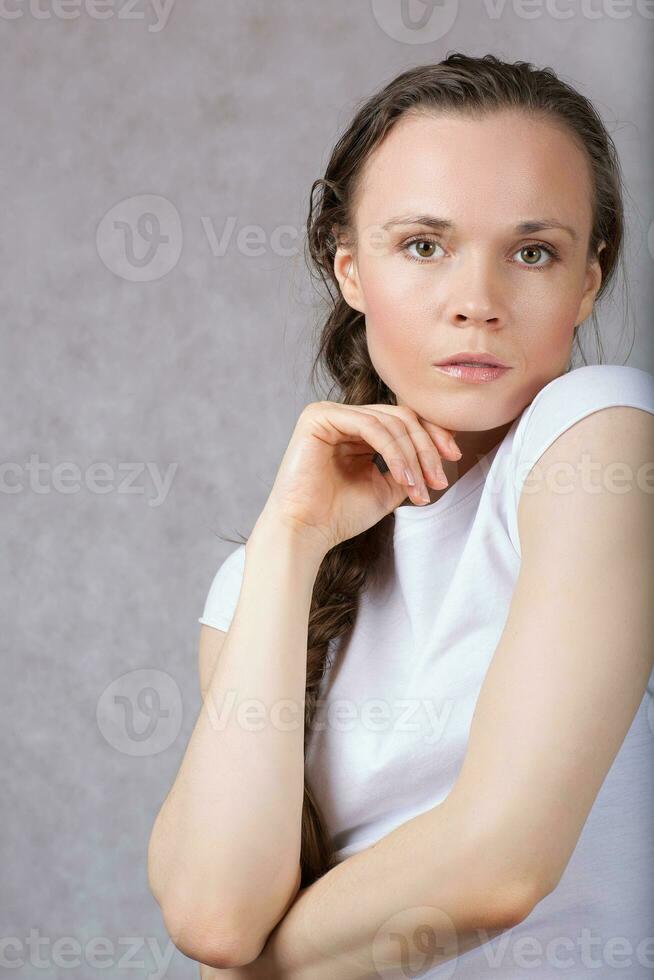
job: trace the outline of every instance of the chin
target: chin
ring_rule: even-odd
[[[503,403],[492,404],[487,401],[474,405],[467,406],[465,409],[460,406],[455,412],[450,404],[444,405],[441,411],[437,404],[432,404],[424,413],[415,408],[416,413],[426,419],[453,431],[489,431],[502,425],[514,418],[517,413],[511,411],[511,407]]]

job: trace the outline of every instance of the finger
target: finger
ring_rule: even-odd
[[[455,432],[430,421],[414,413],[405,406],[399,406],[375,404],[367,404],[359,407],[367,409],[382,410],[398,414],[405,412],[416,415],[418,420],[425,428],[433,440],[440,455],[456,460],[461,459],[462,453],[455,440]]]
[[[351,406],[331,401],[327,408],[318,403],[312,408],[312,417],[322,425],[331,427],[338,433],[347,437],[357,436],[382,456],[396,482],[408,488],[409,494],[418,497],[420,487],[423,483],[420,467],[412,441],[401,419],[382,413],[362,411],[359,406]]]
[[[460,459],[462,455],[461,451],[456,442],[454,437],[454,433],[447,429],[421,417],[418,417],[420,422],[427,430],[437,443],[440,453],[454,460]]]
[[[446,486],[447,481],[430,471],[426,475],[424,471],[427,467],[422,456],[422,451],[416,449],[415,443],[411,436],[403,419],[390,413],[378,412],[372,409],[368,412],[378,418],[390,429],[391,438],[395,438],[401,446],[410,466],[410,481],[407,477],[406,483],[408,495],[415,504],[422,505],[428,503],[430,499],[427,482],[439,488]],[[423,433],[423,438],[427,438],[430,448],[428,452],[434,455],[434,449],[428,436]]]
[[[442,465],[440,456],[433,437],[423,426],[417,416],[410,410],[405,410],[404,406],[388,406],[395,411],[387,411],[375,407],[369,406],[361,410],[385,417],[389,420],[389,427],[399,432],[398,425],[405,429],[407,443],[404,454],[412,456],[412,467],[419,477],[421,485],[420,489],[424,489],[424,495],[428,495],[426,482],[436,489],[442,489],[449,484]]]

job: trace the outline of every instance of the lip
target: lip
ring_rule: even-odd
[[[483,365],[501,368],[508,369],[508,366],[502,362],[495,356],[488,352],[482,351],[460,351],[438,362],[434,362],[434,365],[439,367],[451,364],[463,362],[474,362]]]
[[[504,376],[511,368],[494,366],[481,363],[475,366],[469,366],[457,364],[450,364],[434,365],[435,369],[444,374],[459,381],[477,384],[491,382]]]

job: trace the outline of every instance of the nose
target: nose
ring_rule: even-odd
[[[462,262],[457,274],[452,275],[447,303],[447,321],[456,326],[475,324],[499,328],[505,321],[505,310],[501,296],[497,270],[493,270],[490,259],[486,259],[481,255]]]

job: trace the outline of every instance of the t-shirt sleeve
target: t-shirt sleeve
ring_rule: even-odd
[[[514,548],[521,555],[517,521],[518,502],[527,476],[540,457],[561,434],[578,421],[598,410],[616,405],[633,407],[654,413],[654,376],[646,371],[627,365],[585,365],[558,377],[543,387],[524,411],[516,430],[512,454],[513,467],[508,512],[508,529]]]
[[[245,558],[245,545],[241,544],[228,555],[219,567],[212,581],[205,603],[203,612],[198,622],[227,632],[231,624],[238,601],[244,572]]]

